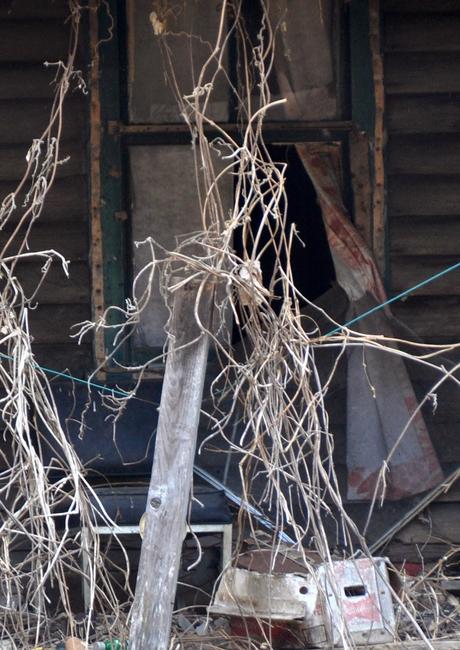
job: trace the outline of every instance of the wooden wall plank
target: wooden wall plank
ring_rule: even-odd
[[[23,144],[19,145],[12,145],[0,146],[0,181],[17,180],[21,179],[27,168],[26,156],[28,149],[28,144]],[[60,147],[60,155],[61,159],[69,157],[69,160],[60,166],[57,171],[57,178],[84,174],[86,163],[86,157],[79,141],[69,142],[62,141]]]
[[[382,4],[382,8],[385,13],[417,13],[421,14],[426,13],[438,13],[460,14],[460,6],[458,0],[383,0]]]
[[[424,52],[433,51],[460,51],[460,40],[458,36],[460,32],[460,15],[425,15],[416,13],[409,15],[388,13],[385,19],[385,30],[384,45],[385,51],[400,51],[407,52],[420,51]]]
[[[389,174],[442,174],[446,175],[455,174],[460,175],[460,134],[394,135],[390,137],[387,148],[387,170]]]
[[[455,543],[460,542],[460,517],[458,517],[458,505],[451,503],[442,503],[438,504],[434,503],[415,520],[406,526],[396,534],[394,539],[400,542],[414,544],[439,543],[443,541]]]
[[[443,133],[458,132],[460,124],[460,96],[453,94],[425,95],[388,95],[387,100],[387,128],[390,133]]]
[[[72,374],[78,377],[86,377],[88,372],[94,369],[92,353],[92,345],[89,336],[86,342],[79,345],[75,340],[68,343],[54,343],[51,345],[33,344],[33,351],[37,363],[48,368],[59,371],[70,370]],[[53,381],[53,374],[47,374],[48,378]]]
[[[0,16],[1,20],[36,19],[42,20],[46,18],[66,18],[69,12],[67,0],[2,0],[0,7]]]
[[[390,220],[390,253],[397,255],[442,255],[453,256],[458,255],[460,238],[460,217],[430,216],[413,218],[395,217]],[[419,263],[423,265],[423,259]]]
[[[436,214],[460,216],[460,176],[450,177],[442,176],[434,177],[418,175],[406,176],[392,176],[388,191],[388,209],[390,217],[397,215],[432,215]]]
[[[52,248],[59,252],[67,259],[73,261],[88,261],[88,228],[87,224],[81,222],[68,222],[62,221],[63,228],[56,228],[56,224],[42,223],[40,219],[35,224],[28,239],[29,247],[30,251],[37,251]],[[12,225],[7,228],[0,231],[0,245],[2,248],[12,234]],[[17,250],[18,240],[12,244],[11,250],[15,252]],[[21,231],[20,236],[22,241],[23,234]]]
[[[456,296],[413,296],[403,302],[398,300],[392,307],[393,313],[419,336],[428,342],[460,342],[460,296]]]
[[[74,262],[69,265],[69,278],[65,275],[64,271],[57,260],[51,267],[44,281],[37,294],[36,299],[41,305],[50,304],[72,305],[89,304],[91,298],[88,263],[84,262]],[[21,262],[16,268],[16,276],[21,283],[28,298],[35,292],[36,288],[42,277],[42,262]]]
[[[387,94],[436,93],[460,92],[460,53],[454,52],[445,53],[439,52],[418,52],[416,53],[386,53],[385,58],[385,89]]]
[[[407,544],[397,541],[391,541],[384,549],[384,554],[396,563],[405,563],[407,562],[419,564],[438,561],[439,558],[444,556],[451,547],[449,544],[435,543],[429,543],[421,545]]]
[[[51,345],[63,343],[72,343],[70,335],[76,331],[70,329],[75,324],[91,318],[90,305],[48,305],[44,304],[29,312],[30,329],[34,339],[34,343],[38,345]]]
[[[65,57],[68,49],[69,35],[69,26],[62,19],[54,20],[50,19],[45,21],[40,20],[23,22],[16,22],[4,21],[0,22],[0,42],[2,46],[0,50],[0,62],[28,62],[41,63],[46,61],[53,62],[59,61]]]
[[[0,65],[0,99],[23,99],[52,98],[54,91],[53,81],[56,73],[55,69],[51,67],[46,67],[42,64],[9,64]]]
[[[86,178],[83,176],[76,176],[56,180],[48,193],[43,211],[40,217],[40,223],[49,222],[86,221],[88,217],[87,194]],[[0,182],[0,202],[8,194],[15,190],[17,183],[11,182]],[[20,205],[24,197],[23,192],[18,198],[17,204]]]
[[[49,101],[41,100],[29,100],[25,101],[3,100],[0,104],[0,144],[32,143],[33,139],[40,137],[49,120],[51,106]],[[85,116],[84,103],[84,97],[76,95],[66,100],[64,111],[63,139],[74,140],[82,137],[84,133],[84,120]]]
[[[391,284],[393,293],[398,293],[407,289],[413,286],[427,278],[440,272],[447,267],[458,262],[458,255],[451,258],[447,256],[424,256],[423,260],[418,256],[398,256],[391,256]],[[460,282],[460,269],[453,271],[426,285],[412,294],[414,295],[457,295]]]

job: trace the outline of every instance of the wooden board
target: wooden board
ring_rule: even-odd
[[[2,20],[9,19],[13,20],[22,19],[32,19],[57,18],[66,18],[69,12],[67,0],[3,0],[0,4],[0,17]]]
[[[427,13],[439,13],[460,14],[460,6],[457,0],[382,0],[382,8],[385,13],[416,13],[420,14]]]
[[[438,216],[422,216],[410,218],[399,216],[391,219],[389,224],[390,238],[390,253],[394,255],[408,255],[421,256],[432,255],[439,256],[443,255],[450,256],[458,255],[460,236],[460,219],[454,217]]]
[[[353,193],[354,215],[354,222],[357,229],[369,247],[372,248],[372,193],[370,175],[370,164],[369,157],[370,153],[369,144],[369,139],[366,133],[354,131],[350,135],[349,143],[350,149],[350,167]]]
[[[460,342],[460,296],[416,296],[396,303],[392,306],[393,313],[405,323],[419,336],[429,342]]]
[[[40,218],[40,223],[49,222],[88,221],[87,192],[86,178],[83,176],[76,176],[56,180],[47,195],[44,208]],[[13,182],[0,182],[0,200],[15,190],[17,184]],[[18,205],[20,204],[22,196],[19,198]],[[21,209],[15,214],[22,213]],[[12,217],[14,222],[17,217]]]
[[[44,281],[37,294],[36,299],[41,305],[48,304],[68,304],[72,305],[83,304],[89,304],[91,299],[89,271],[87,262],[74,262],[69,265],[69,277],[66,276],[59,262],[55,262],[50,269]],[[42,264],[38,262],[24,262],[16,267],[16,275],[21,283],[28,298],[34,293],[42,276],[41,268]]]
[[[420,175],[404,176],[406,175],[392,177],[388,189],[388,210],[390,218],[400,215],[414,216],[427,215],[460,216],[460,176],[424,176]]]
[[[446,268],[457,263],[459,260],[458,255],[454,257],[442,256],[424,256],[422,262],[420,256],[397,256],[393,255],[390,260],[391,266],[391,293],[394,294],[404,291],[417,284],[429,277],[442,271]],[[411,295],[458,295],[460,283],[460,268],[459,268],[422,287]]]
[[[200,330],[194,316],[195,309],[199,309],[204,326],[209,328],[212,321],[212,287],[207,287],[203,293],[199,308],[196,304],[198,294],[196,289],[188,286],[175,293],[167,361],[162,391],[151,480],[148,494],[144,535],[131,620],[130,647],[134,650],[149,648],[168,650],[171,620],[183,538],[187,516],[193,472],[193,466],[209,343],[209,336]]]
[[[81,222],[69,222],[63,221],[63,228],[58,228],[53,224],[42,223],[40,219],[34,225],[30,237],[28,238],[29,248],[32,252],[52,248],[59,252],[67,259],[73,261],[87,261],[89,256],[89,235],[87,225]],[[11,235],[12,226],[0,231],[0,246],[2,247]],[[17,251],[17,243],[14,244],[13,251]]]
[[[87,377],[88,371],[94,370],[94,365],[92,351],[92,344],[88,340],[80,345],[76,342],[64,343],[55,343],[48,345],[33,344],[33,350],[36,359],[39,364],[58,371],[62,371],[69,369],[71,373],[79,377]],[[47,374],[49,379],[53,381],[53,374]]]
[[[56,72],[54,68],[50,67],[46,67],[41,64],[9,64],[5,67],[0,67],[0,100],[9,99],[26,99],[49,98],[53,96],[55,87],[53,82]]]
[[[0,181],[18,180],[21,179],[27,168],[26,156],[28,149],[28,144],[22,144],[18,145],[8,146],[0,148]],[[81,175],[85,173],[86,157],[81,142],[75,141],[68,142],[63,141],[60,146],[60,158],[63,159],[68,157],[68,161],[59,166],[56,177],[61,178],[69,176]]]
[[[390,136],[387,148],[387,170],[389,174],[421,174],[460,175],[460,133],[453,134],[394,135]]]
[[[0,101],[0,144],[7,144],[26,143],[30,145],[35,138],[39,138],[48,124],[51,106],[50,102],[45,100],[38,100],[16,101]],[[67,140],[76,140],[83,137],[85,114],[83,96],[76,95],[66,100],[64,110],[63,138]]]
[[[411,563],[420,564],[432,562],[436,562],[451,548],[450,545],[438,543],[431,543],[419,545],[413,544],[407,544],[397,541],[392,541],[383,548],[382,552],[385,556],[389,557],[391,561],[397,564]]]
[[[459,506],[454,503],[433,503],[414,520],[408,524],[401,530],[396,533],[393,539],[406,544],[447,543],[456,543],[460,542],[460,517],[458,516]]]
[[[40,20],[19,22],[0,21],[0,42],[2,46],[0,50],[0,63],[19,62],[30,62],[39,63],[47,61],[55,62],[66,58],[69,40],[69,25],[65,23],[63,19],[51,19],[44,21]]]
[[[447,53],[439,52],[418,52],[416,53],[386,53],[385,58],[385,90],[387,94],[433,93],[460,92],[460,53],[452,52]]]
[[[388,95],[387,100],[387,128],[390,133],[435,133],[458,132],[460,124],[460,96],[453,94],[428,94],[419,96],[405,95]]]
[[[31,332],[35,343],[43,345],[47,344],[52,345],[62,343],[73,343],[70,334],[76,332],[70,328],[75,324],[91,318],[90,305],[58,305],[41,305],[35,310],[29,311],[29,319]]]
[[[406,15],[402,14],[387,14],[385,18],[385,32],[384,45],[385,51],[402,51],[407,52],[420,51],[424,52],[431,51],[460,51],[460,15],[447,15],[425,16],[421,14]]]

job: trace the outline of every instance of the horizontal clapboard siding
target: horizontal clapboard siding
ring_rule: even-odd
[[[28,238],[29,251],[55,249],[69,261],[69,278],[64,272],[59,262],[55,261],[36,296],[38,307],[29,311],[29,316],[36,357],[40,363],[58,370],[68,369],[80,375],[93,368],[91,342],[87,341],[80,347],[72,336],[74,324],[91,318],[91,287],[89,261],[88,187],[86,137],[87,131],[87,98],[80,93],[71,91],[65,101],[62,139],[59,156],[65,162],[60,166],[43,210]],[[0,197],[13,191],[27,167],[26,155],[33,139],[39,137],[47,125],[52,102],[56,67],[43,64],[66,59],[69,41],[68,0],[4,0],[0,6]],[[28,296],[32,295],[42,275],[43,259],[30,258],[18,265],[15,271]],[[0,234],[0,244],[3,248],[12,235],[16,215]],[[10,242],[6,254],[14,253],[23,235],[23,231]],[[84,59],[80,56],[79,67],[85,71]],[[18,204],[26,198],[24,192],[18,196]]]
[[[460,2],[456,0],[382,0],[384,15],[384,73],[386,97],[386,124],[388,136],[386,155],[390,283],[392,294],[406,290],[460,260]],[[460,342],[460,271],[456,270],[424,286],[392,306],[394,315],[421,341],[444,344]],[[418,399],[435,392],[423,410],[433,444],[446,473],[460,465],[460,388],[450,380],[432,391],[440,375],[412,363],[409,369]],[[455,520],[460,492],[454,490],[440,497],[420,519],[416,519],[396,534],[386,551],[394,561],[437,560],[447,550],[440,540],[456,543],[460,538],[460,526]],[[458,362],[458,352],[439,360],[448,367]]]
[[[390,281],[392,293],[405,290],[459,260],[460,244],[460,3],[446,0],[383,0],[384,22],[384,72],[386,96],[386,123],[388,138],[386,157]],[[418,335],[431,342],[460,340],[460,278],[458,272],[453,272],[420,289],[404,303],[394,307],[395,311]]]

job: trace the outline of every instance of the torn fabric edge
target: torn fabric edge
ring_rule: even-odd
[[[347,495],[350,500],[370,500],[384,488],[380,483],[381,471],[388,458],[388,472],[385,477],[385,499],[398,500],[431,489],[443,479],[443,473],[421,412],[414,415],[417,408],[417,400],[404,361],[397,355],[362,346],[352,347],[348,354],[347,383],[347,456],[348,477]],[[347,321],[377,304],[385,302],[387,298],[379,272],[369,249],[351,222],[344,207],[332,153],[320,149],[321,145],[304,143],[295,145],[306,171],[314,185],[321,208],[338,283],[345,291],[350,302]],[[366,320],[366,331],[393,337],[390,308],[386,308]],[[355,330],[364,331],[360,323]]]

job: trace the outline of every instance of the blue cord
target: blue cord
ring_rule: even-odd
[[[408,295],[418,289],[428,284],[454,270],[460,268],[460,262],[446,268],[438,273],[422,281],[416,285],[402,292],[382,303],[368,310],[362,314],[356,317],[344,324],[332,330],[325,335],[327,337],[339,332],[343,329],[363,319],[369,315],[402,298]]]
[[[79,383],[108,392],[112,393],[114,395],[116,394],[122,397],[126,397],[129,396],[129,393],[120,389],[110,388],[107,386],[85,380],[74,376],[69,373],[55,370],[38,364],[34,363],[35,367],[39,369],[48,374],[65,378],[70,379],[75,382]],[[12,356],[0,353],[0,357],[10,360],[15,360]]]
[[[402,292],[382,303],[370,309],[344,324],[327,333],[325,336],[328,337],[333,335],[363,319],[369,315],[402,298],[422,287],[434,281],[452,271],[460,268],[460,262],[455,264],[426,279],[414,286]],[[122,390],[113,388],[76,377],[69,373],[56,370],[35,364],[37,368],[48,374],[69,379],[77,383],[85,384],[87,386],[123,397],[127,397],[131,394]],[[1,352],[0,357],[10,360],[14,358]]]

